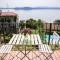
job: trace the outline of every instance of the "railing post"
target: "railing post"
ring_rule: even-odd
[[[52,23],[50,23],[50,28],[49,33],[49,37],[48,46],[50,43],[51,33]]]

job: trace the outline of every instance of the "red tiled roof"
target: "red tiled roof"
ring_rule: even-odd
[[[17,14],[12,12],[2,12],[1,11],[0,16],[17,16]]]

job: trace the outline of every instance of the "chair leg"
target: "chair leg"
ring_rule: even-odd
[[[52,55],[51,53],[48,57],[47,56],[45,60],[50,60],[48,59],[53,60],[53,57],[50,55]]]

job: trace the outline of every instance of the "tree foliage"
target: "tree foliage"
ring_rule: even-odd
[[[36,22],[37,21],[31,18],[30,19],[26,21],[26,27],[29,28],[33,29],[37,29]]]
[[[25,25],[24,21],[20,21],[19,26],[21,29],[25,27]]]
[[[20,21],[20,25],[19,23],[20,28],[24,28],[26,25],[26,28],[36,29],[41,28],[43,28],[43,21],[42,23],[41,19],[35,20],[31,18],[27,20],[26,19],[26,24],[25,21]]]
[[[60,24],[60,20],[58,19],[59,20],[55,20],[54,23]]]

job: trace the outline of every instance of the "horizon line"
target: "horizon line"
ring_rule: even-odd
[[[0,9],[60,9],[60,7],[0,7]]]

